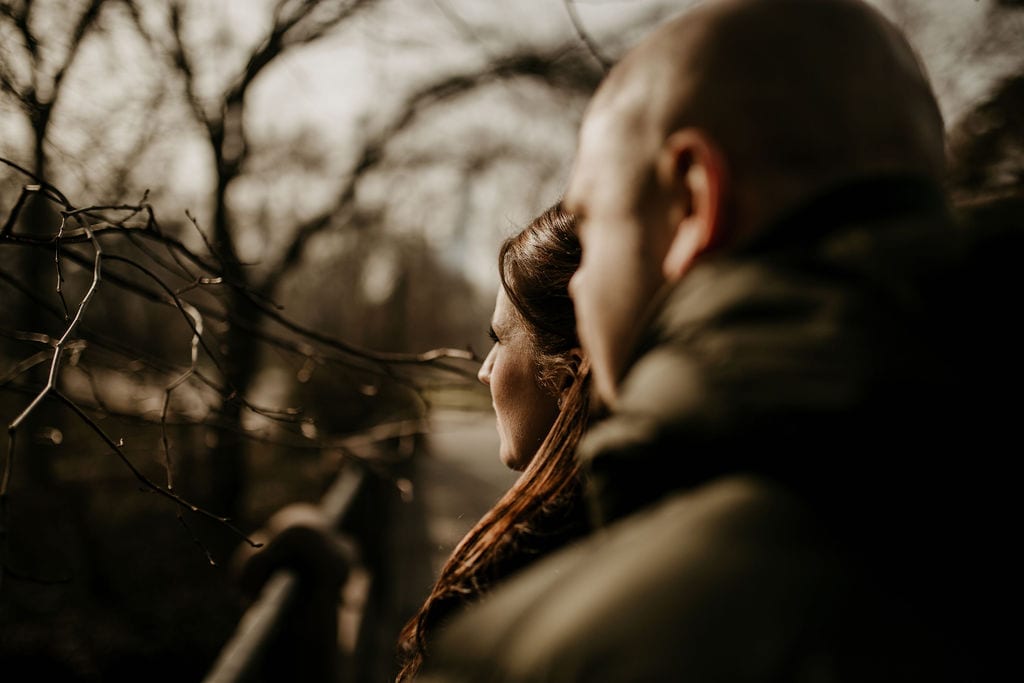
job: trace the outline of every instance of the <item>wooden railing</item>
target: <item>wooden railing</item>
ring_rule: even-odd
[[[281,569],[274,573],[264,586],[258,599],[250,606],[241,619],[235,633],[222,649],[212,668],[203,683],[244,683],[252,679],[259,664],[279,629],[285,625],[282,621],[297,597],[300,579],[292,569]],[[320,501],[321,511],[334,529],[341,528],[365,480],[365,470],[359,466],[350,466],[343,469],[331,487]]]
[[[311,596],[300,575],[291,569],[278,569],[264,585],[258,599],[245,611],[236,629],[215,660],[203,683],[267,683],[280,680],[300,680],[312,683],[336,683],[341,680],[386,680],[394,673],[397,633],[423,596],[422,589],[429,584],[429,562],[424,555],[426,532],[422,503],[408,495],[422,448],[420,434],[406,435],[375,446],[383,457],[371,459],[376,465],[371,469],[362,461],[347,462],[318,504],[330,527],[356,543],[361,564],[371,578],[363,608],[355,651],[351,661],[343,662],[337,648],[337,596]],[[309,601],[317,600],[322,604],[312,605],[322,616],[325,607],[334,622],[311,636],[329,638],[312,645],[293,632],[309,633]],[[324,655],[339,666],[324,666]]]

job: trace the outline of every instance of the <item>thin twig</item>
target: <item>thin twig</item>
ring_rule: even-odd
[[[34,173],[28,170],[16,163],[4,157],[0,156],[0,162],[10,167],[36,181],[41,188],[35,192],[41,192],[51,200],[65,208],[72,208],[66,197],[55,187],[44,180]]]
[[[17,429],[42,402],[46,396],[56,392],[56,386],[60,364],[66,345],[82,318],[83,313],[91,301],[101,281],[102,246],[94,238],[93,245],[95,252],[94,261],[93,278],[89,288],[79,304],[74,318],[68,325],[61,337],[54,346],[47,382],[44,387],[8,427],[8,446],[7,455],[0,474],[0,586],[2,586],[2,577],[6,569],[8,553],[8,540],[6,528],[8,516],[8,494],[14,460]]]
[[[578,37],[590,53],[600,65],[603,71],[607,73],[614,64],[613,60],[607,58],[600,50],[590,34],[584,28],[575,5],[575,0],[562,0],[575,32]]]
[[[58,233],[54,240],[54,258],[56,274],[56,291],[59,297],[64,310],[64,317],[65,321],[70,319],[70,315],[66,300],[63,291],[63,287],[64,277],[61,269],[60,252],[61,238],[62,238],[67,217],[62,215],[62,217]]]
[[[173,491],[173,469],[170,444],[167,434],[167,427],[166,420],[172,394],[174,390],[190,378],[195,372],[198,359],[198,350],[201,337],[203,324],[201,315],[194,307],[188,304],[183,304],[194,322],[194,333],[191,340],[190,365],[188,369],[172,382],[168,386],[165,390],[163,405],[161,413],[161,432],[164,451],[167,482],[167,488]]]
[[[59,391],[53,390],[52,395],[59,399],[77,415],[84,423],[106,443],[139,481],[145,489],[170,500],[179,505],[184,506],[194,513],[220,523],[230,530],[252,547],[259,547],[262,545],[255,542],[232,524],[229,518],[217,515],[189,501],[177,494],[153,483],[134,465],[124,452],[123,447],[123,441],[116,442],[86,413],[72,400]]]
[[[147,268],[125,257],[108,255],[107,260],[126,264],[138,270],[152,279],[167,295],[176,308],[180,311],[193,333],[193,338],[203,349],[210,360],[221,373],[226,382],[226,387],[220,391],[226,400],[234,400],[244,407],[253,412],[268,417],[293,416],[298,412],[294,409],[272,409],[262,408],[249,402],[232,383],[228,375],[221,366],[217,358],[202,337],[201,331],[186,308],[194,309],[198,315],[198,308],[181,300],[157,275]],[[190,375],[201,376],[194,368]]]
[[[13,226],[21,212],[28,197],[42,191],[42,185],[26,185],[22,187],[20,194],[0,231],[0,235],[5,235],[9,233],[13,230]]]
[[[375,354],[349,344],[339,339],[313,331],[291,321],[277,311],[269,308],[261,302],[255,302],[260,305],[279,323],[291,331],[320,343],[329,348],[343,353],[344,357],[333,357],[333,362],[360,371],[368,372],[392,379],[396,378],[391,365],[408,364],[429,366],[468,380],[475,378],[475,369],[451,366],[440,362],[443,358],[476,363],[480,360],[474,352],[458,349],[437,349],[418,354]],[[241,320],[234,320],[230,314],[193,302],[205,318],[238,326],[246,332],[276,347],[305,355],[305,345],[291,341]],[[142,285],[128,280],[112,272],[106,272],[105,281],[152,302],[174,306],[172,299]],[[86,265],[85,258],[69,250],[63,254],[70,261],[82,266]],[[6,279],[24,291],[23,287],[5,273],[0,273],[0,278]],[[46,240],[31,243],[38,246],[45,246],[50,243]]]
[[[13,434],[49,393],[55,390],[60,366],[65,346],[81,320],[84,312],[91,301],[101,282],[101,268],[103,253],[102,248],[98,241],[94,240],[94,265],[92,282],[77,308],[75,315],[56,344],[54,350],[46,384],[35,398],[15,419],[8,427],[8,432]],[[6,486],[2,485],[0,489],[0,495],[6,493]],[[9,458],[14,454],[9,453]]]

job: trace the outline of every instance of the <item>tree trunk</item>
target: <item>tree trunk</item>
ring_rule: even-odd
[[[241,402],[246,396],[257,368],[259,354],[255,337],[244,328],[258,325],[261,313],[242,295],[235,290],[229,290],[228,305],[232,315],[232,323],[223,340],[224,369],[229,391],[234,390],[236,395],[223,401],[221,413],[225,426],[217,436],[216,442],[209,452],[209,504],[212,511],[234,519],[243,511],[241,505],[247,484],[247,441],[244,437],[242,420],[245,409]]]

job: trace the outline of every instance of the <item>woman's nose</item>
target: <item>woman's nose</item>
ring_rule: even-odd
[[[490,385],[490,377],[493,364],[494,348],[493,346],[481,365],[477,376],[479,381],[485,385]]]

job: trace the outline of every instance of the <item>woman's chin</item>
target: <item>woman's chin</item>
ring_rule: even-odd
[[[516,453],[511,452],[504,448],[502,448],[499,453],[499,457],[502,463],[508,468],[514,471],[523,471],[525,468],[528,461],[525,461]]]

